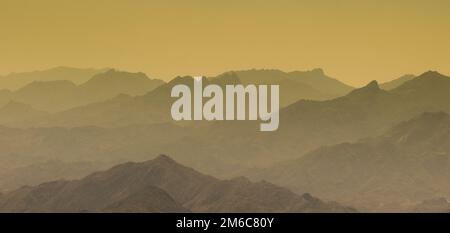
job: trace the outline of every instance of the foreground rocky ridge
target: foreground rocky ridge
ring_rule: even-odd
[[[220,180],[210,176],[204,175],[190,168],[182,166],[167,156],[163,155],[153,160],[141,163],[128,163],[116,166],[108,170],[90,175],[80,180],[66,181],[56,181],[39,185],[35,187],[24,187],[0,196],[0,212],[184,212],[188,211],[199,212],[355,212],[354,209],[331,202],[324,202],[307,194],[300,196],[295,194],[288,190],[266,182],[254,183],[243,177],[229,180]]]

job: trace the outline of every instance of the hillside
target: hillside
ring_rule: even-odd
[[[322,69],[316,69],[309,71],[303,71],[285,72],[278,70],[255,70],[231,71],[212,78],[213,80],[222,79],[224,83],[237,83],[234,80],[244,85],[252,84],[259,85],[280,85],[280,106],[284,107],[302,99],[313,100],[323,100],[335,98],[349,93],[353,88],[337,80],[327,76]],[[235,79],[230,79],[233,75]]]
[[[256,176],[290,188],[300,193],[305,192],[312,192],[322,198],[331,198],[340,202],[350,204],[362,209],[366,208],[381,211],[397,211],[406,210],[416,204],[425,200],[442,196],[446,197],[450,196],[450,144],[450,116],[445,113],[425,113],[413,119],[400,124],[378,137],[363,139],[353,143],[344,143],[320,148],[298,159],[281,163],[256,172]]]
[[[113,70],[112,69],[105,72],[97,74],[82,84],[78,85],[71,81],[67,80],[39,81],[34,81],[22,87],[15,91],[8,93],[6,90],[0,93],[0,102],[5,102],[12,100],[29,104],[35,108],[51,112],[57,112],[92,103],[106,101],[120,94],[124,94],[133,96],[142,95],[153,90],[164,83],[163,81],[149,78],[144,73],[131,73]]]
[[[400,86],[406,82],[411,80],[415,78],[417,76],[408,74],[409,75],[404,75],[396,79],[380,84],[380,88],[386,90],[391,90],[396,88]]]
[[[195,212],[354,212],[351,208],[341,206],[336,203],[326,203],[307,194],[299,196],[287,190],[265,182],[253,183],[244,178],[240,178],[224,181],[200,173],[190,168],[183,166],[166,156],[161,156],[148,162],[122,164],[103,172],[98,172],[79,180],[50,182],[34,187],[25,187],[5,194],[0,197],[0,212],[185,212],[187,208]]]

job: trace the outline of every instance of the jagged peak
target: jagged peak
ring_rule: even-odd
[[[311,70],[299,71],[297,71],[299,70],[290,72],[287,74],[294,74],[302,75],[306,74],[311,75],[314,77],[326,77],[325,72],[322,68],[315,68]]]
[[[375,89],[380,89],[379,86],[378,82],[375,80],[372,81],[368,84],[364,87],[366,88]]]
[[[150,168],[155,166],[162,167],[170,168],[177,167],[183,167],[183,166],[179,164],[173,159],[167,155],[163,154],[159,155],[153,159],[145,161],[139,162],[129,162],[122,164],[116,166],[115,168],[125,169],[132,168],[140,167],[141,168]]]
[[[419,76],[430,76],[439,75],[443,75],[441,74],[437,71],[431,70],[425,72],[421,75]]]
[[[353,90],[349,95],[355,95],[363,93],[376,93],[382,90],[379,85],[377,81],[375,80],[374,80],[370,82],[370,83],[363,87],[358,89]]]

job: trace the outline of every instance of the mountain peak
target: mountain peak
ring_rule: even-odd
[[[370,82],[370,83],[363,87],[352,91],[349,95],[360,95],[364,93],[377,93],[382,90],[381,89],[379,86],[378,82],[375,80],[374,80]]]
[[[161,166],[166,168],[170,168],[172,169],[176,167],[178,168],[182,168],[183,166],[167,155],[163,154],[160,154],[160,155],[153,159],[143,163],[141,164],[145,164],[151,166],[157,165],[155,166]]]
[[[377,81],[375,80],[372,81],[368,84],[364,87],[366,88],[375,89],[379,89],[379,85]]]
[[[426,72],[419,76],[428,77],[437,76],[441,76],[443,75],[439,73],[439,72],[431,70],[430,70]]]
[[[311,73],[312,73],[323,76],[324,74],[325,76],[324,70],[321,68],[316,68],[312,70],[311,69]]]
[[[176,160],[174,160],[170,157],[169,156],[164,154],[160,154],[159,156],[154,159],[154,161],[163,162],[177,163],[174,161]]]
[[[94,75],[89,81],[107,79],[109,80],[114,79],[126,79],[133,78],[144,79],[148,79],[148,78],[145,73],[140,72],[134,73],[123,71],[119,71],[114,69],[110,69],[105,72]]]
[[[436,71],[427,71],[419,76],[410,80],[406,82],[402,85],[393,90],[398,91],[410,91],[412,90],[416,92],[418,91],[427,92],[435,92],[439,89],[443,89],[447,88],[450,84],[450,78]]]
[[[428,71],[424,73],[417,77],[417,79],[447,79],[448,77],[436,71],[430,71],[432,70]]]
[[[384,89],[385,90],[392,90],[415,78],[416,78],[416,76],[411,74],[406,74],[396,79],[380,84],[380,88]]]
[[[372,81],[365,86],[359,89],[355,90],[356,91],[372,92],[381,90],[381,88],[379,86],[378,82],[375,80]]]

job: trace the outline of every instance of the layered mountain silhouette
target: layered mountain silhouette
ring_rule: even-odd
[[[308,194],[301,196],[295,194],[286,189],[264,182],[253,183],[245,178],[238,178],[230,180],[219,180],[210,176],[204,175],[190,168],[183,166],[163,154],[154,160],[140,163],[128,163],[116,166],[106,171],[94,173],[80,180],[50,182],[34,187],[24,187],[0,196],[0,212],[184,212],[188,211],[201,212],[355,212],[352,208],[342,206],[336,203],[326,203]]]
[[[170,93],[173,86],[179,84],[185,84],[192,88],[193,78],[188,76],[177,77],[168,83],[161,86],[143,95],[131,98],[125,95],[110,99],[100,102],[78,107],[54,114],[46,120],[36,122],[34,126],[73,126],[94,125],[108,127],[126,126],[132,124],[142,124],[157,123],[171,121],[170,111],[170,107],[175,99],[170,97]],[[287,73],[276,70],[258,70],[227,72],[216,77],[204,78],[203,85],[213,84],[224,85],[247,84],[251,83],[261,77],[259,81],[253,84],[276,84],[280,85],[281,100],[281,106],[286,106],[301,99],[313,99],[317,100],[328,99],[348,93],[353,88],[325,75],[322,70],[317,69],[312,71]],[[320,93],[314,89],[324,89],[323,93]]]
[[[323,198],[331,198],[344,203],[351,203],[357,207],[383,211],[393,211],[406,210],[413,205],[425,200],[442,196],[446,197],[450,196],[450,144],[450,116],[442,112],[437,113],[424,113],[418,117],[400,124],[378,137],[363,139],[353,143],[344,143],[320,148],[296,160],[281,163],[272,167],[259,171],[257,176],[284,186],[290,187],[297,192],[311,192]]]
[[[17,137],[45,138],[48,143],[48,147],[26,142],[19,144],[11,142],[15,136],[0,141],[9,151],[29,156],[53,156],[58,154],[73,158],[81,154],[92,157],[103,155],[116,158],[127,152],[130,159],[144,158],[146,151],[153,154],[168,153],[183,163],[201,171],[220,177],[225,177],[239,172],[253,166],[266,166],[276,162],[299,157],[322,146],[356,141],[360,138],[379,135],[401,122],[424,112],[449,111],[450,79],[436,72],[427,72],[390,91],[382,90],[375,81],[342,97],[326,101],[301,100],[281,110],[280,128],[275,132],[268,134],[258,131],[258,122],[221,122],[201,123],[194,126],[169,126],[170,130],[162,131],[157,126],[150,132],[144,132],[134,125],[152,124],[170,121],[170,104],[173,99],[168,96],[172,86],[181,83],[192,86],[192,79],[188,77],[179,77],[142,96],[133,97],[125,95],[118,96],[108,101],[75,108],[67,111],[51,115],[32,125],[41,127],[56,126],[69,127],[91,125],[106,127],[120,127],[116,129],[90,128],[103,137],[94,136],[81,130],[53,130],[55,135],[49,138],[47,134],[50,130],[43,128],[19,131]],[[205,85],[209,82],[223,85],[223,79],[215,79],[211,81],[205,80]],[[238,81],[237,75],[231,75],[226,79]],[[73,147],[67,147],[67,142],[76,142]],[[128,133],[134,137],[132,141],[127,138]],[[121,130],[128,132],[122,136]],[[147,139],[152,138],[151,144]],[[104,146],[107,150],[101,150]]]
[[[408,74],[400,77],[391,81],[390,81],[380,84],[380,88],[386,90],[391,90],[396,88],[400,86],[406,82],[415,78],[417,76],[409,74]]]
[[[14,73],[4,76],[0,76],[0,89],[5,89],[16,90],[22,87],[35,81],[39,81],[44,82],[48,81],[65,80],[70,81],[76,84],[80,84],[87,81],[93,76],[97,74],[102,73],[109,69],[85,69],[66,67],[60,66],[62,67],[58,67],[46,70],[29,72],[18,73]]]
[[[318,200],[302,193],[312,193],[323,200],[335,200],[365,211],[419,211],[436,207],[450,195],[448,165],[449,144],[448,121],[450,110],[450,78],[435,71],[430,71],[416,77],[406,76],[380,85],[374,81],[361,88],[355,89],[326,76],[321,69],[302,72],[284,72],[276,70],[258,70],[234,71],[203,79],[203,84],[279,84],[281,89],[283,107],[280,112],[280,127],[276,132],[259,132],[259,122],[245,121],[221,122],[172,122],[169,108],[175,99],[169,96],[173,85],[182,84],[192,87],[193,77],[178,77],[167,83],[147,78],[144,74],[109,70],[97,73],[81,82],[51,78],[40,81],[34,80],[15,90],[0,90],[0,192],[5,192],[0,199],[11,198],[3,211],[27,212],[52,211],[85,212],[224,212],[233,211],[246,212],[245,208],[263,212],[317,212],[316,206],[307,211],[305,199]],[[207,186],[200,173],[180,173],[179,177],[197,177],[203,188],[188,200],[176,195],[192,193],[183,189],[168,189],[163,181],[144,183],[135,189],[123,185],[115,186],[117,177],[142,175],[150,180],[144,171],[167,171],[154,164],[176,164],[172,159],[164,157],[142,163],[128,163],[102,173],[106,180],[114,179],[107,186],[90,176],[80,180],[52,182],[48,184],[39,184],[61,178],[76,179],[111,165],[131,161],[146,161],[161,153],[169,154],[179,162],[203,173],[213,175],[221,180],[209,176]],[[97,191],[89,182],[108,190],[101,195],[114,196],[97,205],[91,205],[90,200],[79,200],[61,190],[86,196],[87,190]],[[283,197],[277,208],[264,204],[271,201],[257,193],[266,193]],[[232,178],[241,175],[249,176],[253,179],[266,179],[277,185],[264,182],[252,182],[244,178]],[[288,188],[296,192],[288,194],[276,184]],[[238,202],[243,195],[250,195],[248,202]],[[118,168],[122,169],[110,177],[105,175]],[[24,184],[30,186],[11,192]],[[60,204],[69,200],[74,206]],[[191,182],[175,180],[175,184]],[[144,199],[153,195],[156,199]],[[135,175],[132,170],[142,171]],[[126,194],[125,189],[133,191]]]
[[[375,80],[362,88],[353,91],[345,96],[327,101],[299,101],[280,111],[280,128],[270,141],[275,147],[292,149],[292,153],[302,153],[320,146],[353,141],[363,137],[378,135],[401,122],[424,112],[430,112],[441,111],[450,112],[450,102],[446,100],[450,99],[450,78],[435,72],[427,72],[390,91],[382,90]]]
[[[37,109],[44,110],[50,112],[55,112],[69,109],[74,107],[107,100],[112,98],[120,94],[133,95],[131,96],[141,95],[153,90],[165,82],[155,79],[149,79],[144,73],[131,73],[113,70],[108,71],[94,75],[91,79],[77,86],[74,82],[67,80],[39,81],[34,81],[15,91],[9,93],[5,90],[3,96],[0,92],[0,97],[6,98],[0,101],[5,103],[8,99],[29,104]]]
[[[149,92],[143,95],[137,96],[133,96],[122,94],[103,102],[99,102],[77,107],[51,115],[46,119],[37,121],[34,125],[43,126],[67,126],[71,127],[78,126],[92,125],[104,127],[120,127],[138,124],[149,124],[167,122],[171,122],[170,108],[175,99],[171,97],[170,93],[173,86],[179,84],[184,84],[193,88],[193,77],[177,77],[168,83],[160,86]],[[204,86],[209,83],[205,78]]]
[[[218,79],[227,84],[238,83],[245,85],[253,84],[256,85],[280,85],[280,105],[283,107],[302,99],[315,100],[323,100],[335,98],[349,93],[354,88],[326,75],[322,69],[316,69],[309,71],[303,71],[285,72],[278,70],[257,70],[234,71],[228,72],[213,78],[214,79]]]
[[[198,127],[191,141],[177,142],[177,149],[184,148],[185,155],[193,151],[197,158],[202,156],[220,158],[223,164],[230,164],[237,170],[243,166],[271,165],[271,163],[288,159],[297,158],[310,151],[326,145],[356,141],[361,138],[380,135],[401,122],[425,112],[445,111],[450,112],[450,82],[450,78],[435,72],[427,72],[420,76],[391,91],[382,90],[375,80],[362,88],[353,91],[345,96],[326,101],[317,101],[301,100],[280,110],[280,126],[277,131],[269,134],[257,131],[257,122],[215,122],[205,127]],[[213,171],[207,171],[208,173],[221,176],[216,166]],[[169,152],[174,155],[180,154],[175,149]],[[194,142],[198,146],[194,148],[188,145]],[[232,172],[228,170],[222,173]]]

